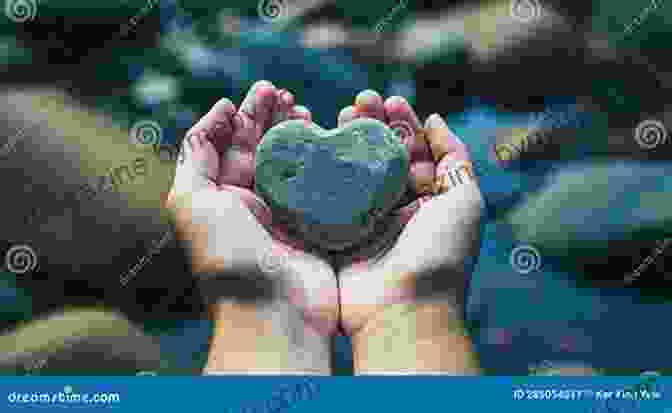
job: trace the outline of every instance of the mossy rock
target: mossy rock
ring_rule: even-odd
[[[281,123],[268,131],[257,148],[256,169],[256,190],[279,215],[288,219],[310,241],[322,246],[346,243],[358,237],[358,233],[365,232],[390,210],[405,192],[409,168],[409,155],[405,146],[389,127],[375,119],[359,119],[341,128],[327,131],[317,125],[300,120],[292,120]]]

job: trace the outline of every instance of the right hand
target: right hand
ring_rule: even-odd
[[[261,81],[254,84],[238,110],[230,100],[222,99],[189,130],[182,145],[174,181],[167,204],[176,214],[178,230],[181,237],[191,242],[192,264],[195,272],[222,272],[222,268],[241,274],[259,269],[276,282],[274,290],[300,310],[304,319],[322,334],[332,334],[338,319],[338,292],[335,274],[326,261],[308,251],[301,241],[288,235],[287,229],[272,219],[271,210],[254,189],[256,148],[266,131],[277,123],[289,119],[303,119],[311,122],[311,113],[304,107],[294,105],[294,97],[289,91],[277,89],[271,82]],[[281,270],[270,268],[265,259],[270,257],[282,266]],[[255,280],[250,279],[246,282],[256,289]]]

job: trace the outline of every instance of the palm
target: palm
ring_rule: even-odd
[[[208,178],[208,182],[200,184],[217,191],[228,191],[236,193],[244,204],[255,216],[259,222],[289,245],[297,247],[301,244],[298,240],[291,239],[280,225],[272,220],[271,212],[254,188],[256,148],[266,131],[279,122],[288,119],[301,119],[310,120],[311,114],[302,107],[294,106],[294,98],[289,92],[276,90],[269,82],[257,82],[250,91],[238,110],[228,99],[222,99],[188,132],[187,136],[198,136],[204,144],[199,152],[193,149],[189,139],[185,139],[180,164],[191,158],[192,164],[182,169],[191,170],[200,170]],[[178,170],[174,191],[180,192],[180,181],[187,180],[188,172]],[[194,190],[194,182],[184,182],[185,190]]]
[[[294,106],[294,98],[289,92],[277,90],[270,82],[256,82],[238,109],[227,99],[220,100],[187,134],[182,147],[182,155],[177,167],[171,199],[179,195],[203,190],[222,195],[207,198],[221,209],[239,210],[236,205],[231,205],[230,192],[236,195],[234,203],[242,203],[252,214],[258,225],[241,226],[232,213],[212,218],[218,237],[218,244],[236,244],[236,237],[246,236],[250,238],[249,249],[255,249],[257,264],[264,272],[272,272],[273,277],[279,278],[283,286],[282,293],[295,305],[303,310],[307,318],[316,319],[320,329],[331,329],[335,322],[337,288],[333,272],[323,260],[307,252],[300,241],[288,235],[286,228],[272,219],[271,211],[254,189],[255,163],[256,148],[267,130],[282,120],[291,119],[311,120],[311,114],[304,107]],[[232,245],[230,249],[233,251],[241,245]],[[239,214],[238,221],[245,217]],[[232,230],[238,225],[240,230]]]
[[[376,313],[389,304],[421,300],[428,294],[447,297],[451,300],[462,301],[469,271],[464,269],[469,259],[478,255],[480,218],[483,201],[476,181],[462,174],[464,185],[454,185],[449,190],[444,186],[439,195],[439,184],[449,182],[445,177],[461,165],[469,165],[468,149],[445,127],[430,131],[429,127],[423,128],[411,106],[403,98],[390,98],[385,102],[376,94],[369,91],[368,95],[360,94],[354,107],[341,111],[339,126],[359,117],[372,117],[384,122],[397,131],[409,151],[411,160],[409,186],[415,195],[411,203],[396,210],[389,219],[394,224],[371,245],[366,246],[339,273],[343,323],[348,330],[355,331]]]

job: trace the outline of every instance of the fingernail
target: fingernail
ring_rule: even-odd
[[[371,104],[375,102],[379,99],[380,95],[375,91],[370,89],[369,89],[362,91],[356,98],[356,103],[359,104]]]
[[[307,114],[310,112],[308,108],[304,106],[300,105],[296,105],[293,110],[297,113],[303,114]]]
[[[280,96],[284,103],[288,105],[292,103],[292,93],[285,89],[284,88],[281,92]]]
[[[438,128],[446,128],[448,127],[446,123],[442,118],[440,115],[435,113],[429,116],[426,121],[425,126],[427,128],[433,129]]]

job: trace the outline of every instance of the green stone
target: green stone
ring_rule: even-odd
[[[332,247],[350,245],[371,231],[376,222],[393,208],[405,191],[409,172],[409,155],[406,147],[387,125],[375,119],[358,119],[341,128],[327,131],[317,125],[300,120],[285,121],[272,128],[266,133],[257,149],[256,164],[256,190],[268,203],[273,211],[298,228],[307,240],[328,248]]]

